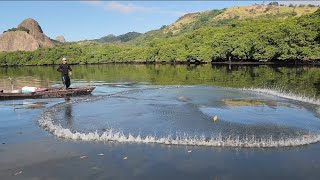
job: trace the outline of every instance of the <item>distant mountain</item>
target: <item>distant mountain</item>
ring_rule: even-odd
[[[33,19],[29,18],[20,23],[17,28],[13,28],[6,31],[0,36],[0,52],[3,51],[8,51],[6,52],[15,51],[33,51],[39,48],[44,47],[53,47],[55,46],[53,42],[44,34],[38,22]]]
[[[135,32],[129,32],[127,33],[122,35],[116,36],[111,34],[106,36],[99,39],[92,40],[94,41],[101,42],[101,43],[108,42],[127,42],[136,38],[141,35],[141,33]]]

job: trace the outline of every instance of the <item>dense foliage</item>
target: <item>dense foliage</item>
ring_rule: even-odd
[[[320,8],[315,13],[299,17],[291,17],[284,19],[280,18],[266,17],[254,19],[238,20],[236,19],[228,20],[223,25],[215,26],[207,25],[189,29],[177,35],[167,34],[163,34],[161,30],[155,30],[140,36],[127,43],[114,44],[106,43],[69,43],[52,48],[40,49],[33,52],[20,52],[0,53],[0,65],[31,65],[58,64],[63,56],[68,57],[71,63],[87,64],[92,63],[121,62],[175,62],[179,61],[188,62],[204,62],[227,61],[289,61],[301,61],[320,60]],[[203,24],[209,23],[204,16]]]

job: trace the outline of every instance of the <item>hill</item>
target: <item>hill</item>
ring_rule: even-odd
[[[41,47],[53,47],[55,46],[53,42],[44,34],[38,22],[33,19],[29,18],[20,23],[17,28],[13,28],[6,31],[0,36],[0,51],[8,51],[6,52],[15,51],[33,51]]]
[[[299,17],[305,15],[314,13],[318,8],[314,6],[287,6],[276,4],[269,3],[271,5],[265,5],[257,4],[249,6],[237,6],[226,9],[218,10],[212,10],[200,12],[190,13],[186,14],[178,19],[177,21],[169,25],[163,27],[157,30],[153,30],[146,33],[133,40],[132,43],[137,44],[141,44],[154,38],[162,38],[175,36],[185,32],[192,31],[204,27],[213,27],[226,26],[239,21],[244,20],[267,19],[285,19],[293,17]]]
[[[135,32],[129,32],[127,33],[122,35],[116,36],[111,34],[106,36],[99,39],[92,40],[94,41],[103,43],[108,42],[127,42],[136,38],[141,35],[141,33]]]
[[[166,33],[173,32],[171,33],[175,34],[186,29],[196,29],[205,26],[217,26],[226,24],[226,22],[233,20],[241,20],[263,18],[276,18],[283,19],[291,17],[298,17],[315,12],[317,9],[317,7],[301,6],[296,6],[288,7],[290,6],[270,5],[263,5],[258,4],[250,6],[240,6],[232,7],[227,9],[219,10],[214,10],[201,12],[186,14],[180,18],[174,23],[165,28],[163,32]]]

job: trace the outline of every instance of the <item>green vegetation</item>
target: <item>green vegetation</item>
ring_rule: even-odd
[[[146,63],[163,62],[206,62],[229,61],[276,62],[283,61],[287,62],[306,61],[315,61],[320,60],[320,9],[311,14],[298,17],[291,16],[284,18],[276,18],[276,15],[261,16],[258,18],[249,18],[240,20],[239,18],[221,19],[212,24],[209,17],[218,17],[225,11],[210,11],[206,13],[195,15],[198,19],[191,21],[194,23],[182,25],[186,27],[178,33],[164,32],[170,26],[164,26],[158,30],[154,30],[139,36],[125,43],[104,43],[90,42],[67,43],[53,48],[39,49],[33,52],[20,52],[0,53],[0,65],[47,65],[58,64],[63,56],[68,57],[71,63],[78,64],[128,62],[142,62]]]
[[[280,4],[277,2],[271,2],[267,5],[271,5],[278,6]]]
[[[21,26],[22,27],[8,29],[8,30],[3,32],[3,33],[13,31],[24,31],[28,33],[29,33],[29,29],[26,28]]]

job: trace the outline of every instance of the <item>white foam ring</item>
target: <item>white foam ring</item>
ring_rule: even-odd
[[[164,137],[158,137],[150,135],[143,137],[139,135],[135,136],[131,134],[125,135],[124,133],[110,129],[100,134],[97,132],[84,133],[82,132],[73,132],[69,129],[64,128],[60,125],[55,125],[53,122],[55,112],[51,111],[46,111],[40,118],[38,122],[40,126],[57,137],[62,138],[75,140],[92,141],[112,141],[128,143],[152,143],[172,145],[187,145],[202,146],[225,147],[287,147],[300,146],[315,143],[320,141],[320,133],[311,133],[303,135],[299,137],[291,138],[284,138],[276,140],[272,139],[272,137],[266,138],[262,138],[258,139],[253,136],[242,138],[238,136],[230,136],[224,137],[221,135],[213,136],[209,138],[203,135],[201,136],[189,136],[186,134],[180,137],[175,137],[171,135]],[[314,104],[320,105],[319,100],[309,98],[305,97],[300,97],[296,95],[288,93],[280,92],[275,90],[267,89],[245,89],[247,90],[274,95],[280,97],[306,102]]]
[[[305,95],[299,95],[279,89],[265,89],[255,88],[257,89],[252,88],[250,89],[242,89],[244,90],[257,92],[262,93],[279,97],[294,100],[304,102],[316,105],[320,105],[320,100],[315,98],[311,98]]]

